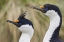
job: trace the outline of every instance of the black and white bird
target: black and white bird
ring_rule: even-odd
[[[38,7],[36,7],[32,6],[32,8],[40,11],[44,13],[46,13],[44,14],[50,18],[50,24],[49,28],[44,37],[43,42],[63,42],[63,41],[59,39],[59,33],[62,22],[62,16],[59,8],[55,5],[49,4],[45,4],[45,5]]]
[[[18,28],[22,33],[20,37],[19,42],[30,42],[31,39],[34,33],[34,30],[33,25],[31,21],[25,18],[25,15],[27,14],[24,13],[20,15],[18,19],[16,19],[13,21],[7,20],[7,22],[9,22],[17,26]]]

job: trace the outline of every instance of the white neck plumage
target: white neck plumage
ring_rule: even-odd
[[[30,42],[31,39],[29,35],[25,33],[21,33],[23,34],[20,36],[19,42]]]
[[[28,25],[24,25],[22,26],[19,28],[18,28],[22,33],[20,37],[19,42],[30,42],[31,39],[34,33],[34,30],[32,26]]]
[[[56,13],[58,12],[56,12],[52,10],[51,9],[51,13],[49,10],[46,14],[50,19],[50,24],[49,28],[44,37],[43,42],[50,42],[52,36],[55,30],[56,30],[60,23],[60,18],[58,14]]]

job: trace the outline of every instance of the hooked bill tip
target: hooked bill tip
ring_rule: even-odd
[[[9,22],[9,20],[5,21],[8,22]]]

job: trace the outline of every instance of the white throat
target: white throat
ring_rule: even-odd
[[[53,10],[49,10],[46,14],[50,19],[50,24],[49,28],[44,37],[43,42],[50,42],[52,36],[54,32],[57,28],[58,27],[60,22],[60,18],[58,14],[56,14],[58,13]]]
[[[20,37],[19,42],[30,42],[31,39],[34,33],[34,28],[33,30],[32,26],[28,25],[23,25],[19,28],[18,28],[22,33]]]

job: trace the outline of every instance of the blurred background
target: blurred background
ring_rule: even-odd
[[[31,6],[35,6],[39,7],[41,5],[49,3],[52,4],[57,5],[60,9],[63,17],[62,18],[64,18],[64,0],[0,0],[0,42],[18,42],[19,38],[21,33],[15,25],[11,24],[6,22],[6,20],[13,20],[18,18],[18,17],[22,12],[27,10],[27,11],[26,15],[27,13],[26,18],[27,18],[32,21],[32,24],[33,22],[35,32],[33,37],[31,41],[32,42],[42,42],[44,36],[49,26],[49,22],[50,24],[49,19],[47,16],[43,15],[43,13],[37,10],[35,10],[29,7]],[[60,35],[59,35],[62,40],[64,40],[64,32],[63,34],[64,30],[64,19],[61,21],[63,21],[62,24],[60,32]]]

